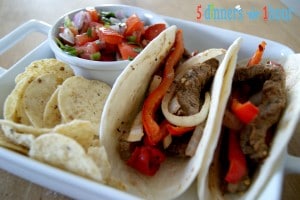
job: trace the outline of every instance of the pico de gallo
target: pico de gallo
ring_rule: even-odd
[[[122,11],[115,12],[101,11],[96,10],[94,7],[89,7],[84,10],[77,12],[72,19],[68,16],[65,17],[63,25],[59,28],[59,32],[56,41],[59,47],[65,52],[70,55],[79,57],[85,59],[99,61],[131,60],[136,57],[147,44],[166,28],[166,24],[162,23],[147,25],[135,14],[126,17]]]

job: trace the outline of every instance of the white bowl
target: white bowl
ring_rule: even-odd
[[[48,37],[49,44],[57,59],[69,64],[74,70],[76,75],[81,75],[87,78],[91,79],[95,79],[104,81],[111,85],[113,84],[115,80],[126,66],[129,64],[130,60],[112,61],[96,61],[88,60],[73,56],[69,55],[60,49],[55,40],[56,37],[58,36],[59,28],[64,22],[65,15],[71,18],[78,12],[86,8],[82,8],[70,12],[60,17],[52,27],[49,32]],[[145,22],[145,25],[148,25],[158,23],[163,23],[167,24],[165,20],[159,15],[147,10],[137,7],[125,5],[113,4],[103,4],[105,5],[95,6],[96,10],[117,12],[118,11],[122,11],[127,17],[133,14],[138,15],[141,20]]]

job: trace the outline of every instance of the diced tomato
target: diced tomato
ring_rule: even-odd
[[[136,44],[140,44],[142,39],[143,32],[141,31],[137,31],[133,32],[132,36],[136,38],[135,41]]]
[[[225,180],[229,183],[236,183],[240,181],[241,181],[241,179],[247,175],[248,171],[247,167],[246,158],[241,149],[238,138],[238,134],[234,131],[230,131],[229,140],[229,149],[228,154],[229,164],[229,168],[225,177]]]
[[[99,39],[107,43],[112,44],[118,44],[122,42],[123,38],[123,36],[117,32],[109,28],[103,27],[101,27],[97,29],[97,31]]]
[[[145,30],[144,36],[143,34],[144,39],[151,41],[152,40],[162,32],[162,31],[166,29],[166,25],[162,23],[157,23],[159,24],[155,24],[148,26]]]
[[[143,146],[141,147],[136,147],[130,158],[128,159],[127,164],[145,175],[152,176],[157,172],[160,167],[160,165],[165,159],[165,155],[158,149],[154,147],[150,146]]]
[[[93,54],[94,54],[100,51],[99,41],[95,41],[93,42],[88,42],[84,45],[80,46],[75,46],[76,49],[79,54],[79,57],[91,60]]]
[[[92,22],[98,22],[99,20],[99,16],[97,10],[93,7],[87,7],[86,10],[90,17]]]
[[[105,52],[101,54],[101,59],[99,60],[104,61],[115,61],[116,60],[116,56],[115,53],[105,53]]]
[[[132,59],[136,57],[138,54],[140,50],[140,47],[136,45],[130,44],[128,44],[124,42],[123,42],[119,44],[118,43],[118,48],[121,55],[121,58],[124,60]]]
[[[232,99],[231,109],[234,114],[244,123],[247,124],[249,123],[258,115],[259,111],[258,107],[257,107],[249,101],[242,103],[238,102],[238,100],[234,98],[235,99]]]
[[[98,22],[92,22],[94,21],[90,22],[89,23],[89,27],[94,28],[95,28],[95,30],[98,28],[102,27],[104,25]]]
[[[139,32],[142,33],[144,32],[144,24],[136,14],[134,14],[130,16],[126,21],[126,27],[127,27],[124,34],[126,36],[128,36],[139,33]]]
[[[111,54],[114,53],[115,54],[118,50],[118,45],[113,44],[105,43],[105,45],[104,49],[101,50],[107,54]]]
[[[90,33],[85,33],[78,35],[75,36],[75,45],[80,46],[81,46],[87,43],[87,42],[91,42],[97,40],[98,38],[97,33],[96,33],[94,28],[90,28]]]

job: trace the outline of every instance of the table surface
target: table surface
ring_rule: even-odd
[[[31,19],[37,19],[52,24],[63,14],[77,8],[89,6],[94,6],[105,3],[117,3],[137,6],[151,10],[162,15],[174,17],[199,23],[206,24],[236,31],[243,32],[276,41],[285,45],[293,49],[296,53],[300,53],[300,18],[290,12],[288,8],[278,0],[260,1],[244,1],[238,0],[224,1],[204,0],[200,1],[190,0],[167,0],[163,1],[159,0],[144,1],[136,0],[104,0],[100,1],[96,0],[86,0],[82,1],[76,0],[45,0],[41,1],[27,0],[11,0],[9,1],[0,1],[0,21],[2,26],[0,30],[0,38],[1,38],[23,23]],[[0,199],[69,199],[64,196],[14,176],[4,171],[0,170]],[[0,67],[8,68],[18,61],[22,57],[41,42],[47,38],[43,35],[39,34],[28,36],[13,48],[0,56]],[[243,17],[240,21],[236,19],[224,20],[209,19],[209,15],[204,15],[209,6],[216,8],[222,8],[229,9],[237,6],[243,9]],[[282,195],[281,199],[297,199],[300,195],[300,175],[291,174],[285,176],[282,186]],[[296,131],[288,147],[288,152],[293,155],[300,156],[300,131]],[[255,20],[255,15],[250,15],[250,12],[259,14]],[[201,7],[201,15],[196,9]],[[268,18],[264,19],[267,10],[268,12]]]

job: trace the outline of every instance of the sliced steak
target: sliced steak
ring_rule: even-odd
[[[285,74],[283,69],[281,66],[273,65],[257,65],[250,67],[245,67],[237,68],[234,77],[233,83],[233,87],[241,87],[242,83],[247,81],[249,85],[254,86],[261,89],[262,93],[261,101],[259,105],[259,113],[257,117],[249,124],[244,127],[241,132],[241,146],[244,153],[248,155],[251,159],[258,160],[264,159],[268,155],[269,147],[266,141],[267,132],[273,125],[277,123],[286,105],[287,100],[285,86]]]
[[[184,115],[185,116],[194,114],[199,112],[200,107],[201,103],[200,99],[201,91],[207,84],[211,82],[214,76],[219,65],[219,61],[213,58],[209,60],[196,66],[191,69],[187,70],[183,76],[176,84],[176,95],[178,99],[181,109],[180,115]]]

